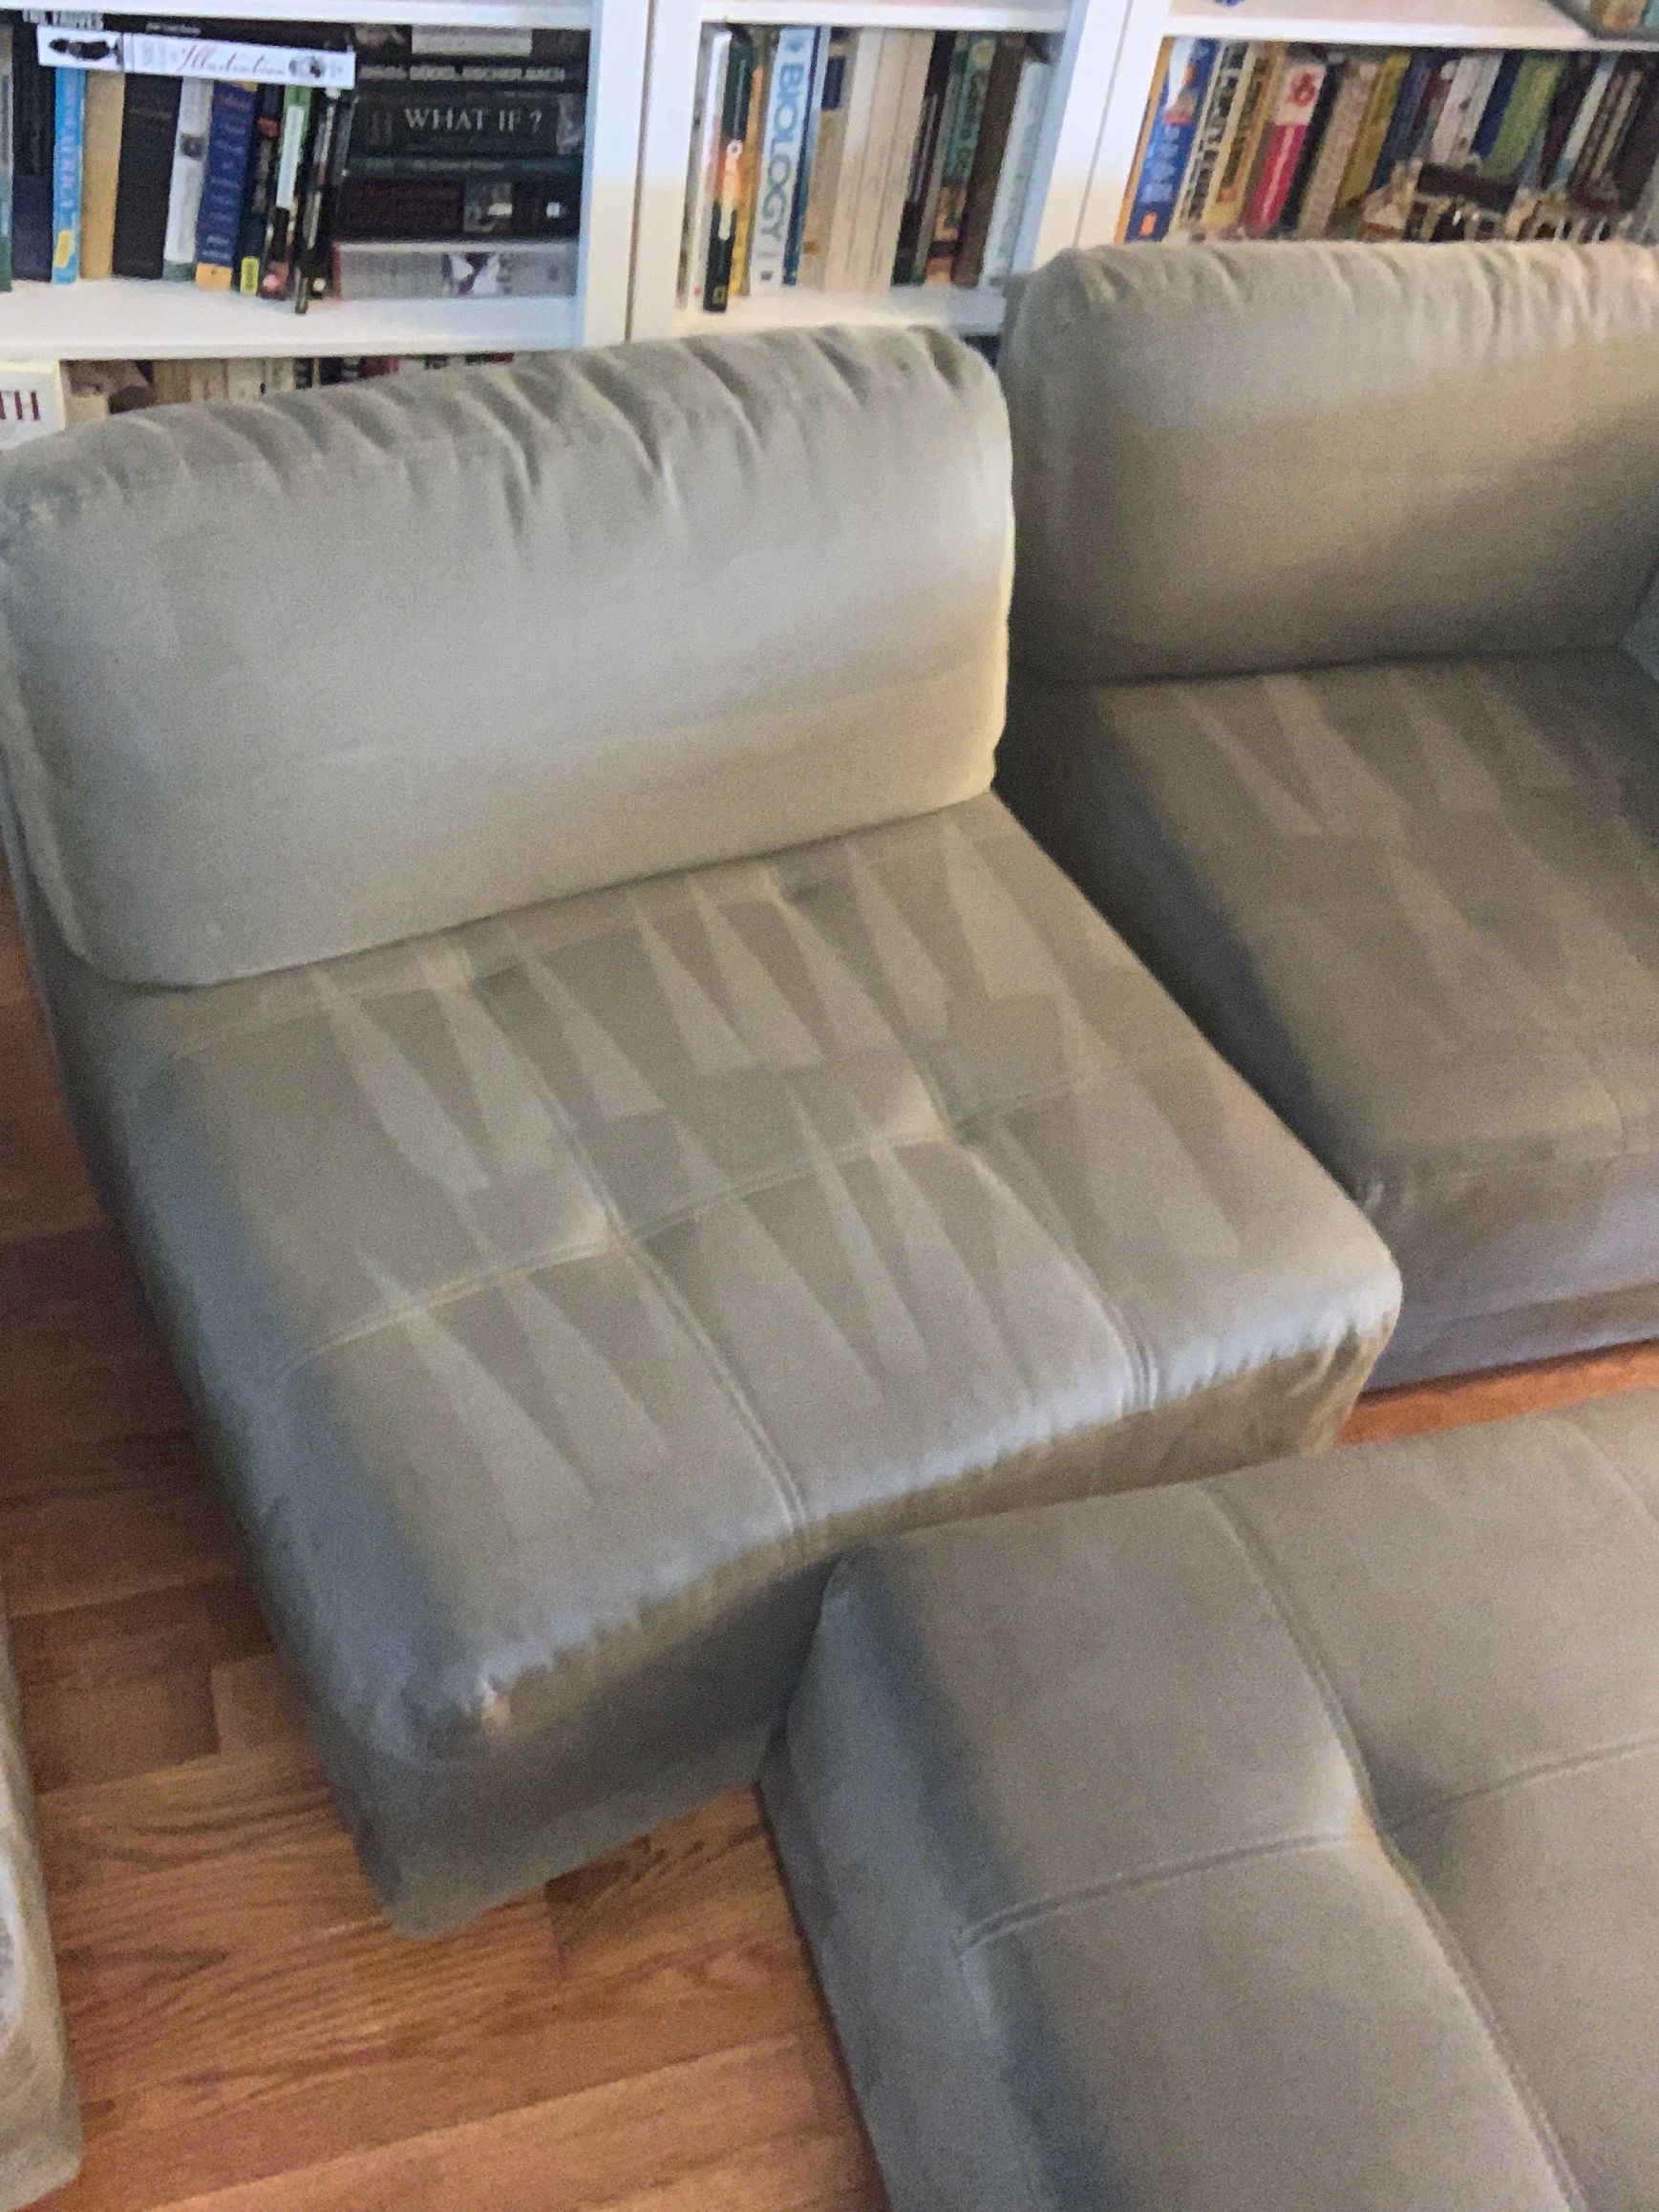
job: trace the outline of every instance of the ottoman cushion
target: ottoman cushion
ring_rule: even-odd
[[[1650,2206],[1659,2150],[1659,1395],[1644,1394],[1557,1416],[1279,1463],[1231,1477],[922,1533],[849,1561],[833,1580],[811,1663],[766,1781],[774,1820],[898,2212],[1551,2212]]]

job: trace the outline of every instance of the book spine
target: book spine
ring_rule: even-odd
[[[839,30],[828,34],[819,114],[813,137],[812,155],[802,219],[797,282],[801,287],[822,287],[831,218],[837,199],[842,165],[846,117],[846,97],[850,81],[855,33]]]
[[[720,141],[720,128],[726,67],[731,46],[731,30],[721,26],[706,26],[701,36],[698,80],[689,158],[687,202],[679,272],[678,297],[682,305],[700,303],[707,264],[709,226]]]
[[[728,306],[741,177],[743,146],[754,82],[754,42],[745,31],[733,31],[726,79],[716,185],[711,211],[703,306],[708,311],[724,311]]]
[[[101,280],[113,274],[114,240],[127,80],[123,73],[97,71],[86,74],[82,187],[80,273],[83,280]]]
[[[880,32],[881,46],[869,122],[869,140],[853,207],[847,287],[858,292],[872,289],[876,238],[889,178],[906,63],[905,34],[898,32]]]
[[[1417,52],[1409,58],[1377,159],[1371,185],[1372,194],[1388,189],[1398,166],[1408,155],[1437,63],[1432,53]]]
[[[924,92],[922,115],[914,145],[895,255],[893,280],[896,285],[920,282],[924,274],[926,246],[931,243],[930,205],[936,205],[936,181],[939,171],[942,136],[956,48],[954,34],[943,32],[933,36]]]
[[[1215,180],[1201,217],[1205,234],[1227,235],[1242,224],[1250,183],[1265,137],[1271,120],[1285,60],[1283,48],[1253,44],[1233,119],[1219,155]]]
[[[336,90],[324,91],[311,141],[301,201],[294,219],[296,243],[292,258],[291,293],[295,313],[306,313],[320,277],[318,256],[323,212],[327,202],[329,181],[333,172],[334,150],[342,119],[343,96]]]
[[[303,162],[310,122],[313,96],[308,86],[289,86],[286,92],[271,204],[262,254],[261,295],[269,298],[284,298],[288,287],[295,222],[302,187]]]
[[[74,283],[79,278],[82,176],[85,116],[86,72],[62,67],[55,71],[55,130],[53,179],[53,227],[52,282],[58,284]]]
[[[491,84],[471,92],[466,86],[435,88],[376,81],[365,84],[358,93],[354,133],[364,154],[385,158],[424,157],[445,160],[466,155],[502,159],[580,151],[584,129],[585,100],[579,91],[548,91],[539,86]]]
[[[1399,104],[1411,55],[1404,50],[1393,50],[1381,61],[1366,114],[1337,194],[1335,220],[1339,224],[1355,219],[1377,176],[1381,157],[1392,131],[1395,109]]]
[[[1000,37],[989,79],[978,143],[963,214],[962,231],[952,273],[953,282],[964,288],[977,287],[981,281],[990,223],[1025,57],[1025,39],[1017,33]]]
[[[778,290],[784,284],[791,229],[808,117],[808,98],[815,71],[816,32],[805,26],[780,30],[771,67],[752,235],[749,278],[752,291]]]
[[[1198,232],[1212,191],[1223,151],[1240,96],[1250,50],[1246,42],[1231,42],[1222,47],[1216,60],[1169,233],[1174,238]]]
[[[331,253],[335,292],[343,300],[450,297],[572,297],[576,284],[578,245],[573,239],[479,249],[474,242],[404,245],[367,242],[339,242]]]
[[[1474,144],[1497,83],[1502,57],[1494,52],[1473,57],[1474,65],[1471,74],[1467,103],[1448,139],[1445,160],[1452,166],[1472,165],[1474,159]]]
[[[943,168],[931,241],[925,267],[926,283],[948,282],[952,276],[991,72],[998,47],[994,36],[977,36],[969,41]]]
[[[864,168],[872,157],[871,121],[885,36],[882,31],[867,29],[855,32],[846,87],[842,98],[842,142],[838,184],[829,209],[823,284],[830,291],[852,288],[852,253]]]
[[[12,178],[14,129],[13,26],[8,21],[0,20],[0,292],[12,288]]]
[[[1345,72],[1337,97],[1326,126],[1297,220],[1297,236],[1304,238],[1324,237],[1334,214],[1338,193],[1370,103],[1380,63],[1373,57],[1355,57]]]
[[[1644,203],[1648,182],[1659,158],[1659,81],[1650,70],[1643,82],[1629,128],[1619,150],[1610,180],[1620,206],[1639,216],[1632,233],[1641,237],[1647,223]]]
[[[162,276],[169,281],[193,281],[196,261],[196,232],[204,178],[207,138],[210,126],[213,90],[211,79],[196,78],[182,80],[168,197]]]
[[[222,81],[214,83],[205,163],[197,228],[195,282],[205,289],[230,289],[237,246],[258,93],[254,85]]]
[[[1546,180],[1549,190],[1564,190],[1569,185],[1601,106],[1612,73],[1615,58],[1611,53],[1597,57],[1593,72],[1585,89],[1553,167]]]
[[[1347,56],[1338,54],[1329,58],[1317,101],[1301,144],[1288,190],[1276,229],[1276,235],[1288,238],[1298,235],[1303,209],[1328,127],[1351,65]]]
[[[313,43],[303,46],[212,38],[168,31],[128,32],[122,36],[120,63],[129,74],[167,76],[210,82],[217,79],[350,89],[355,80],[355,57],[349,41],[337,48],[314,43],[317,26],[305,27]]]
[[[247,178],[239,223],[235,261],[236,286],[240,293],[253,297],[259,290],[263,252],[274,189],[285,95],[280,87],[261,87],[256,103]]]
[[[1455,62],[1449,86],[1427,148],[1426,160],[1431,163],[1445,164],[1452,160],[1453,150],[1467,120],[1469,110],[1478,84],[1482,58],[1478,53],[1461,54]]]
[[[787,287],[798,284],[802,239],[813,168],[817,154],[825,72],[834,32],[827,28],[815,34],[812,71],[807,91],[801,158],[796,184],[786,248],[784,282]]]
[[[114,273],[127,277],[156,279],[161,276],[170,178],[181,86],[179,79],[128,76],[126,85],[113,253]]]
[[[1162,240],[1167,234],[1177,207],[1215,51],[1209,42],[1184,37],[1173,41],[1166,72],[1154,92],[1157,112],[1134,190],[1127,237],[1132,242]]]
[[[921,30],[895,33],[899,48],[896,68],[899,86],[895,117],[883,183],[875,211],[866,283],[871,291],[885,291],[896,280],[898,245],[906,201],[915,177],[917,151],[933,35]]]
[[[54,73],[41,66],[34,42],[23,25],[13,43],[13,117],[12,257],[14,277],[42,282],[50,280],[53,256],[53,188],[54,136]]]
[[[1508,52],[1501,56],[1491,92],[1471,142],[1470,155],[1483,166],[1501,130],[1510,100],[1525,56],[1516,52]]]
[[[1245,214],[1245,232],[1254,237],[1268,236],[1279,221],[1288,197],[1296,166],[1324,81],[1326,63],[1295,53],[1288,56],[1278,98]]]
[[[989,234],[982,282],[995,286],[1005,285],[1013,268],[1025,209],[1034,172],[1053,65],[1029,51],[1024,63]]]
[[[1518,75],[1500,128],[1484,163],[1485,173],[1504,182],[1515,179],[1542,128],[1564,64],[1559,55],[1537,53],[1527,55]]]
[[[734,238],[730,291],[743,297],[748,294],[750,255],[760,172],[761,144],[772,67],[777,35],[775,28],[757,28],[753,34],[755,51],[754,76],[739,168],[736,225]]]

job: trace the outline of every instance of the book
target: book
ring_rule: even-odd
[[[1644,79],[1627,128],[1611,167],[1610,181],[1620,206],[1638,217],[1632,227],[1633,236],[1645,236],[1652,206],[1644,204],[1644,197],[1659,171],[1659,80],[1650,70]]]
[[[203,35],[199,27],[158,25],[122,32],[114,41],[114,53],[104,66],[122,69],[128,74],[205,81],[221,79],[351,89],[357,67],[350,34],[346,28],[306,24],[304,45],[258,36],[246,39]],[[262,27],[278,32],[287,26]],[[42,41],[51,35],[43,27]]]
[[[457,235],[474,241],[571,237],[579,230],[582,177],[581,164],[556,159],[543,163],[521,163],[509,170],[492,167],[409,171],[396,168],[385,176],[361,176],[354,160],[349,163],[334,213],[334,234],[355,241],[441,242]]]
[[[916,231],[904,282],[924,283],[936,231],[946,166],[960,108],[972,35],[959,32],[939,34],[949,42],[949,55],[926,177],[923,180]]]
[[[353,134],[363,157],[447,160],[458,155],[504,158],[581,152],[585,133],[586,94],[581,88],[552,89],[538,82],[453,79],[443,81],[366,79],[357,92]]]
[[[1026,205],[1032,185],[1053,65],[1027,48],[989,233],[982,282],[995,287],[1005,284],[1015,264]]]
[[[1406,49],[1393,49],[1381,59],[1366,112],[1337,194],[1335,220],[1338,223],[1356,222],[1359,211],[1375,180],[1412,56]]]
[[[290,292],[296,313],[306,313],[319,279],[318,255],[324,208],[327,204],[330,176],[334,174],[335,149],[346,113],[346,96],[331,88],[320,94],[300,198],[293,221],[295,242],[291,258]]]
[[[845,288],[856,291],[871,290],[875,238],[887,186],[907,61],[907,33],[897,32],[880,32],[881,44],[868,120],[865,158],[861,165],[851,211],[851,229]]]
[[[51,279],[53,259],[53,160],[55,133],[55,72],[41,65],[33,39],[14,33],[12,60],[12,273],[16,279],[45,282]]]
[[[86,76],[82,175],[80,273],[82,280],[101,280],[113,274],[114,239],[126,86],[124,72],[91,72]]]
[[[1297,236],[1315,239],[1326,234],[1336,209],[1337,196],[1368,109],[1382,62],[1375,56],[1355,55],[1349,59],[1325,128],[1297,216]]]
[[[818,117],[815,128],[801,226],[796,282],[802,287],[818,287],[823,285],[831,214],[837,202],[842,164],[846,112],[845,103],[856,33],[837,29],[828,34]]]
[[[1256,238],[1270,234],[1284,211],[1294,174],[1325,78],[1327,64],[1319,57],[1300,49],[1287,53],[1273,115],[1263,147],[1246,208],[1244,225],[1247,234]]]
[[[282,87],[261,86],[256,101],[247,179],[239,223],[235,264],[237,288],[243,295],[257,295],[263,267],[264,249],[275,183],[285,94]]]
[[[1562,56],[1537,53],[1526,54],[1515,78],[1502,120],[1483,162],[1484,173],[1501,181],[1514,181],[1532,144],[1542,131],[1564,64]]]
[[[922,115],[914,142],[892,273],[894,285],[920,283],[925,275],[925,256],[932,237],[932,212],[936,207],[947,99],[958,43],[952,33],[944,31],[933,36],[924,89]]]
[[[981,280],[991,216],[1023,68],[1026,41],[1020,33],[1000,35],[988,81],[978,141],[964,207],[959,243],[951,281],[966,288],[977,287]]]
[[[912,176],[914,150],[920,127],[933,36],[918,30],[894,32],[893,74],[897,87],[891,123],[887,131],[887,155],[880,174],[872,202],[870,247],[865,266],[865,289],[884,292],[893,282],[899,236]]]
[[[759,179],[761,145],[774,53],[778,33],[773,27],[756,27],[752,33],[754,48],[754,75],[747,124],[739,164],[737,217],[734,240],[731,291],[742,297],[748,294],[750,252]]]
[[[1290,238],[1298,235],[1303,206],[1329,119],[1338,100],[1349,65],[1348,56],[1335,53],[1329,58],[1316,103],[1299,149],[1288,188],[1274,234]]]
[[[213,82],[203,76],[182,79],[169,187],[161,276],[168,281],[193,281],[196,262],[196,230],[204,179],[208,131],[211,123]]]
[[[175,140],[182,85],[179,78],[129,75],[126,80],[112,259],[115,275],[152,279],[161,277]]]
[[[279,299],[287,293],[303,175],[303,164],[309,134],[314,95],[308,86],[287,87],[276,160],[276,173],[261,260],[260,295]]]
[[[1507,52],[1500,58],[1494,84],[1470,146],[1470,156],[1483,166],[1498,137],[1524,57],[1521,53]]]
[[[816,157],[825,73],[835,32],[826,28],[815,38],[813,68],[806,95],[806,112],[800,163],[795,192],[785,256],[784,284],[791,287],[798,283],[812,166]]]
[[[964,57],[963,72],[951,117],[925,275],[928,284],[951,281],[992,67],[997,53],[997,37],[986,35],[969,38]]]
[[[1172,237],[1191,234],[1202,228],[1204,211],[1209,202],[1223,150],[1240,96],[1250,52],[1247,42],[1230,42],[1219,48],[1169,233]]]
[[[11,225],[12,220],[13,99],[13,27],[9,21],[0,20],[0,290],[11,290],[12,283]]]
[[[51,281],[58,285],[77,282],[79,273],[86,74],[78,69],[61,68],[54,71],[54,141],[52,219],[53,237]]]
[[[700,39],[698,75],[693,109],[689,160],[686,212],[678,276],[678,296],[682,305],[700,301],[707,263],[710,214],[713,193],[726,66],[732,36],[728,27],[705,25]]]
[[[710,215],[710,235],[706,253],[703,307],[710,311],[725,311],[729,299],[742,171],[742,159],[755,76],[755,45],[747,30],[732,31],[725,82],[716,175]]]
[[[341,300],[444,298],[568,297],[575,294],[579,247],[575,240],[542,241],[481,248],[470,240],[433,243],[335,242],[331,256],[334,292]]]
[[[1155,83],[1150,105],[1153,118],[1134,185],[1125,235],[1130,242],[1165,238],[1175,212],[1209,74],[1212,53],[1207,42],[1182,37],[1169,41],[1167,57]]]
[[[841,100],[841,143],[839,180],[829,216],[823,279],[824,287],[835,291],[858,288],[853,273],[852,256],[865,164],[871,156],[871,116],[886,33],[869,29],[855,32],[851,64]]]
[[[197,226],[195,282],[206,289],[231,288],[259,92],[253,84],[221,80],[213,84],[207,147]]]
[[[1497,83],[1502,56],[1498,53],[1486,53],[1469,57],[1473,65],[1470,74],[1467,103],[1456,121],[1456,129],[1448,136],[1444,160],[1452,166],[1473,165],[1474,144]]]
[[[1410,54],[1378,155],[1369,196],[1387,192],[1400,164],[1408,158],[1439,60],[1432,52],[1418,51]]]
[[[1242,224],[1249,186],[1265,135],[1270,122],[1284,62],[1283,48],[1252,44],[1239,96],[1219,150],[1215,178],[1200,222],[1207,235],[1227,235]]]
[[[1592,73],[1585,87],[1554,163],[1544,180],[1547,190],[1564,190],[1570,182],[1606,94],[1616,57],[1609,53],[1596,57]]]
[[[789,27],[779,31],[770,72],[751,240],[749,281],[752,292],[783,287],[807,123],[807,103],[814,75],[819,32],[807,27]]]

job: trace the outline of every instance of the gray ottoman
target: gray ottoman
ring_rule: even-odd
[[[861,1555],[840,1568],[766,1792],[789,1873],[898,2212],[1634,2212],[1659,2203],[1659,1394],[1640,1394],[1568,1414],[1273,1464],[1237,1476],[938,1529]]]

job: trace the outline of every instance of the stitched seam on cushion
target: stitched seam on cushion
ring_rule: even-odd
[[[1536,2095],[1455,1935],[1378,1813],[1369,1768],[1317,1645],[1264,1542],[1226,1499],[1217,1479],[1202,1480],[1200,1487],[1250,1566],[1302,1662],[1351,1768],[1354,1783],[1377,1845],[1407,1893],[1487,2036],[1492,2052],[1503,2072],[1567,2202],[1578,2212],[1589,2212],[1585,2199],[1541,2100]]]
[[[1568,1413],[1555,1416],[1560,1424],[1569,1429],[1589,1447],[1595,1458],[1615,1485],[1651,1524],[1659,1528],[1659,1511],[1641,1492],[1625,1468],[1618,1463],[1602,1440]]]
[[[1457,1810],[1466,1805],[1563,1776],[1589,1770],[1659,1752],[1659,1733],[1597,1747],[1583,1754],[1566,1755],[1539,1763],[1486,1783],[1446,1795],[1393,1819],[1390,1831],[1397,1836],[1401,1831]]]
[[[958,1952],[965,1955],[1003,1937],[1121,1895],[1174,1882],[1237,1863],[1338,1848],[1352,1848],[1353,1838],[1348,1830],[1328,1830],[1271,1838],[1135,1870],[1004,1908],[970,1925],[955,1939]]]

